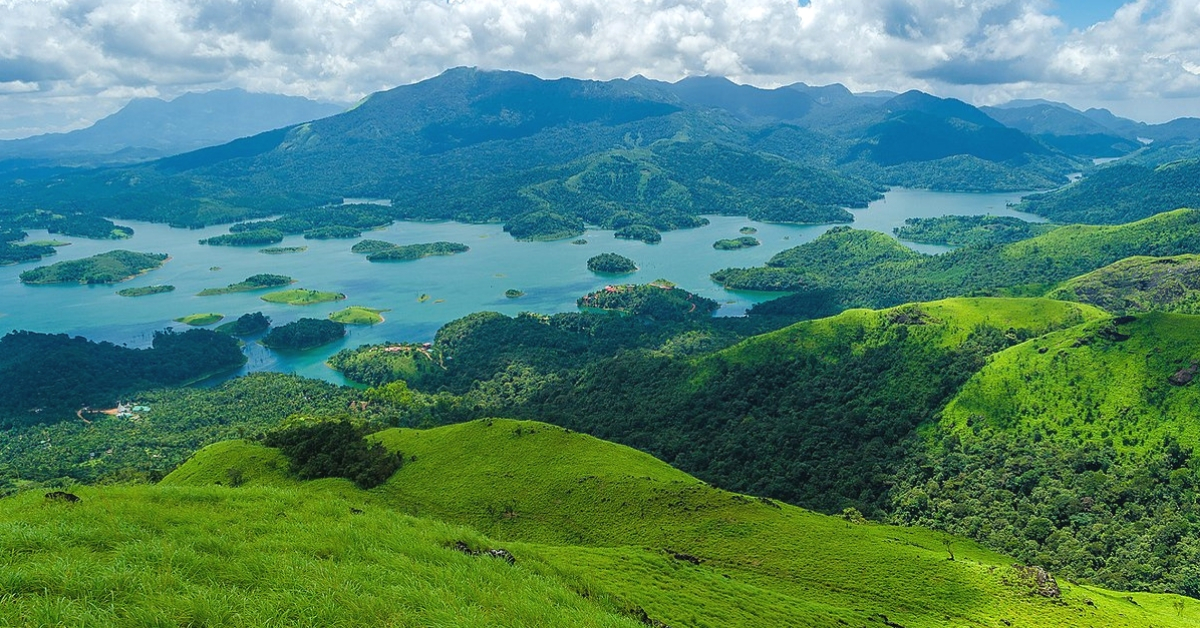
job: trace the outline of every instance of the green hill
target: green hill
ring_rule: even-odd
[[[340,480],[320,480],[292,488],[278,471],[278,455],[253,445],[230,443],[204,449],[145,496],[161,502],[190,498],[208,504],[205,512],[233,511],[223,524],[259,528],[239,553],[270,546],[288,574],[302,574],[314,562],[334,576],[367,568],[363,563],[416,554],[423,568],[388,587],[424,581],[433,570],[444,567],[446,582],[422,588],[433,599],[467,600],[478,614],[492,609],[492,625],[524,625],[527,595],[569,592],[573,600],[537,604],[543,625],[569,625],[582,621],[580,608],[650,625],[689,626],[836,625],[870,626],[886,622],[906,626],[985,625],[1038,626],[1087,621],[1091,626],[1185,625],[1194,610],[1177,615],[1172,597],[1140,594],[1129,597],[1058,580],[1062,598],[1041,597],[1009,559],[960,540],[920,530],[854,522],[714,489],[644,454],[554,426],[532,422],[487,419],[429,430],[387,430],[373,437],[406,455],[405,465],[381,488],[365,493]],[[379,582],[337,586],[317,600],[339,600],[346,612],[379,611]],[[287,599],[296,576],[281,580],[256,553],[257,592],[270,600]],[[446,608],[444,603],[408,608],[400,591],[391,615],[395,623],[421,623],[424,611]],[[496,609],[455,586],[478,570],[487,570],[478,583],[484,590],[508,592],[493,598]],[[209,471],[244,465],[246,487],[201,488],[221,475]],[[472,550],[504,547],[515,559],[514,566],[488,557],[473,558],[451,549],[458,540]],[[294,552],[268,542],[279,527],[299,535]],[[234,505],[239,499],[272,501],[256,513]],[[220,575],[245,573],[240,560],[228,560]],[[85,505],[105,495],[82,493]],[[209,556],[193,546],[183,556]],[[449,624],[472,625],[470,614]],[[231,594],[223,603],[236,606],[241,597]],[[305,525],[320,516],[322,526]]]
[[[966,534],[1027,560],[1113,587],[1137,587],[1199,595],[1200,508],[1195,493],[1200,470],[1193,452],[1200,441],[1200,380],[1200,317],[1161,312],[1095,322],[1041,337],[998,354],[946,405],[939,422],[924,432],[925,450],[901,476],[893,506],[900,522],[942,526]]]
[[[1078,181],[1061,189],[1025,197],[1019,209],[1046,217],[1057,222],[1072,222],[1094,224],[1114,224],[1130,222],[1182,207],[1200,207],[1200,159],[1184,159],[1155,167],[1123,162],[1100,169]]]
[[[780,290],[797,293],[767,307],[804,314],[809,311],[827,312],[853,307],[880,307],[968,294],[1043,294],[1055,284],[1134,255],[1166,256],[1200,252],[1200,211],[1178,209],[1125,225],[1105,226],[1067,225],[1031,238],[1005,244],[968,246],[936,256],[916,253],[886,235],[843,227],[833,228],[815,240],[777,254],[762,268],[726,269],[713,274],[713,279],[732,289]]]
[[[1052,298],[1093,304],[1115,314],[1151,311],[1161,311],[1200,314],[1200,255],[1181,255],[1173,257],[1131,257],[1079,277],[1068,280],[1047,295]]]

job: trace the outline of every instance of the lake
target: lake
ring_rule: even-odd
[[[73,242],[42,262],[0,267],[0,333],[15,330],[70,334],[135,347],[148,347],[155,330],[186,328],[172,319],[199,312],[222,312],[228,321],[248,312],[263,311],[277,326],[304,317],[324,318],[349,304],[386,309],[384,323],[369,327],[350,326],[348,335],[338,342],[305,352],[277,353],[250,341],[245,348],[250,360],[242,372],[266,370],[290,372],[345,384],[323,361],[342,348],[387,341],[430,341],[442,324],[474,312],[488,310],[514,315],[525,310],[549,314],[576,310],[576,298],[611,283],[644,283],[662,278],[723,304],[717,315],[742,315],[749,306],[780,295],[727,291],[709,279],[709,274],[724,267],[761,265],[778,252],[813,239],[835,225],[803,226],[759,223],[740,217],[709,216],[710,226],[663,233],[659,244],[614,239],[612,231],[590,230],[582,237],[588,243],[515,241],[496,224],[476,225],[447,222],[401,222],[363,236],[403,244],[439,241],[461,242],[471,248],[463,254],[404,262],[372,263],[349,250],[357,240],[308,240],[292,235],[276,246],[308,246],[304,253],[265,255],[255,248],[201,246],[197,240],[227,232],[227,225],[191,231],[135,221],[117,221],[136,230],[132,239],[114,242],[50,236],[44,231],[30,231],[30,240],[57,238]],[[1006,204],[1019,200],[1020,194],[961,194],[895,189],[865,209],[852,210],[856,227],[889,233],[907,218],[949,215],[1008,215],[1039,222],[1040,218],[1011,210]],[[114,286],[26,286],[17,279],[22,271],[47,263],[81,258],[114,249],[170,254],[171,258],[162,268]],[[256,273],[286,274],[298,280],[294,287],[346,293],[346,301],[299,307],[265,303],[258,298],[268,290],[198,298],[200,290],[234,284]],[[640,270],[618,278],[595,275],[586,269],[586,259],[602,252],[615,252],[635,260]],[[739,228],[754,227],[762,246],[732,251],[713,250],[715,240],[740,236]],[[115,294],[125,287],[174,284],[175,292],[132,298]],[[909,245],[924,253],[940,253],[947,247]],[[522,290],[526,295],[513,300],[504,296],[507,289]]]

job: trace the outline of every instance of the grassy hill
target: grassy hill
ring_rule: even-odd
[[[176,502],[189,502],[204,516],[191,518],[192,536],[166,527],[155,535],[130,522],[124,534],[155,545],[180,563],[166,585],[183,589],[202,578],[211,590],[253,574],[255,594],[266,601],[255,616],[271,616],[282,600],[327,620],[341,614],[404,625],[440,620],[454,625],[612,625],[727,626],[796,625],[904,626],[1013,625],[1172,626],[1194,621],[1190,607],[1178,615],[1170,596],[1113,593],[1060,580],[1062,599],[1037,596],[1009,559],[967,542],[920,530],[860,523],[715,489],[636,451],[543,423],[489,419],[429,430],[390,429],[372,437],[405,454],[407,462],[384,486],[367,493],[337,479],[287,486],[278,454],[243,442],[206,448],[155,488],[88,489],[78,506],[43,505],[40,495],[17,498],[23,517],[51,508],[75,514],[125,501],[122,513],[137,522],[151,516],[131,502],[161,503],[169,520]],[[129,550],[124,542],[86,537],[44,544],[54,549],[22,553],[20,568],[71,547],[76,560]],[[211,487],[218,470],[243,465],[245,484],[240,488]],[[515,565],[454,550],[459,540],[472,550],[503,548],[515,557]],[[236,589],[206,609],[246,608],[243,595]],[[314,569],[325,594],[314,597],[302,578]],[[118,596],[150,576],[135,570]],[[206,571],[197,565],[224,555],[220,569]],[[411,588],[426,596],[427,604],[414,604]],[[27,593],[19,601],[30,604],[45,598]],[[236,533],[256,529],[248,540]]]
[[[1093,304],[1115,314],[1151,311],[1161,311],[1200,314],[1200,255],[1181,255],[1172,257],[1155,257],[1137,256],[1125,259],[1082,276],[1068,280],[1047,295],[1052,298]]]
[[[900,475],[893,506],[897,521],[955,529],[1020,558],[1114,587],[1137,587],[1199,595],[1200,507],[1195,496],[1200,467],[1194,453],[1200,438],[1200,382],[1194,377],[1200,369],[1200,317],[1157,312],[1093,322],[1044,336],[1001,352],[967,382],[923,434],[924,449]]]

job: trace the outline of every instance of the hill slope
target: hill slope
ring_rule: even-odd
[[[398,526],[425,535],[431,518],[468,525],[487,533],[492,540],[462,531],[472,549],[502,544],[516,557],[515,567],[489,561],[524,577],[529,571],[552,583],[567,582],[583,599],[607,603],[648,624],[677,626],[840,625],[867,626],[887,621],[906,626],[938,626],[957,623],[1032,626],[1086,620],[1096,625],[1169,625],[1173,621],[1170,597],[1136,595],[1137,607],[1111,593],[1063,583],[1061,601],[1037,596],[1008,559],[961,541],[948,542],[957,560],[948,561],[944,539],[924,531],[858,523],[716,490],[638,452],[545,424],[489,419],[425,431],[389,430],[375,436],[410,459],[387,484],[368,494],[327,479],[306,485],[339,525],[358,525],[354,516],[332,514],[351,505],[364,511],[362,528],[380,511],[406,510],[426,519],[399,519]],[[176,485],[192,465],[218,468],[240,462],[247,447],[205,449],[163,483]],[[464,564],[445,550],[429,549],[423,552],[439,563]],[[332,548],[341,563],[351,562],[358,535],[345,552]],[[291,489],[224,489],[231,500],[241,491],[295,491]],[[567,619],[549,615],[547,625],[567,625]],[[444,525],[437,524],[443,545],[451,542]],[[172,487],[163,491],[219,490]],[[558,613],[557,605],[544,605],[547,613]]]
[[[1095,224],[1117,224],[1131,222],[1179,208],[1200,206],[1200,159],[1184,159],[1155,167],[1151,167],[1130,163],[1119,163],[1100,169],[1078,181],[1061,189],[1025,197],[1018,209],[1046,217],[1054,221]]]
[[[1181,255],[1172,257],[1152,257],[1138,256],[1125,259],[1082,276],[1068,280],[1047,295],[1052,298],[1091,304],[1116,314],[1153,311],[1162,311],[1200,315],[1200,255]]]
[[[901,476],[894,503],[897,520],[957,530],[1027,560],[1113,587],[1143,587],[1199,595],[1200,508],[1195,495],[1200,466],[1194,452],[1200,441],[1200,382],[1194,378],[1200,368],[1200,317],[1163,312],[1091,323],[1048,335],[1002,352],[965,384],[924,435],[927,449]]]

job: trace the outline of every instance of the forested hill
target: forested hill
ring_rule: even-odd
[[[1132,163],[1118,163],[1102,168],[1067,187],[1050,192],[1028,196],[1019,207],[1023,210],[1038,214],[1059,222],[1077,222],[1093,224],[1115,224],[1135,221],[1159,213],[1183,207],[1200,207],[1200,159],[1192,158],[1170,162],[1156,167]]]
[[[756,180],[737,184],[726,179],[718,182],[730,195],[747,195],[749,206],[765,208],[763,215],[789,217],[752,188],[772,185],[796,186],[796,176],[787,173],[803,167],[805,176],[831,181],[830,189],[912,185],[940,189],[980,190],[1047,188],[1080,166],[1071,156],[1049,148],[1020,131],[1005,127],[969,104],[910,92],[885,102],[841,93],[816,98],[797,86],[774,90],[737,86],[724,81],[689,81],[673,85],[642,79],[596,82],[575,79],[544,80],[515,72],[487,72],[468,68],[447,71],[442,76],[372,95],[346,113],[135,167],[15,183],[0,195],[12,209],[34,207],[83,209],[103,215],[154,220],[188,227],[286,212],[356,197],[381,198],[393,201],[393,218],[429,215],[428,205],[445,205],[436,217],[468,220],[506,220],[531,210],[529,198],[540,186],[578,173],[578,163],[594,163],[613,149],[654,151],[656,167],[681,174],[670,178],[692,196],[705,195],[688,181],[703,178],[685,158],[708,144],[741,160],[782,159],[792,162],[787,168],[752,168],[742,174]],[[621,195],[615,201],[621,210],[649,214],[651,223],[660,209],[640,195]],[[550,206],[539,208],[559,214],[573,215],[570,203],[544,197],[531,201]],[[834,193],[835,204],[853,206],[862,202],[860,193]],[[801,193],[795,202],[826,205],[828,199]],[[656,150],[664,139],[685,148],[671,151]],[[490,207],[502,201],[495,210],[462,211],[463,207]]]

